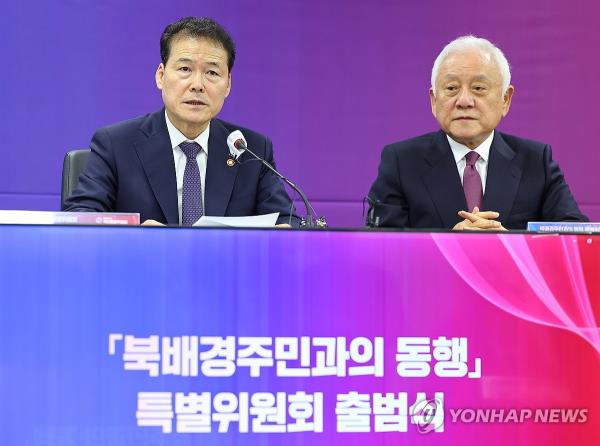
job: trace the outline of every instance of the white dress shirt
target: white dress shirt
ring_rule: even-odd
[[[447,138],[455,160],[462,185],[464,174],[464,170],[466,166],[466,155],[473,150],[480,155],[475,165],[475,167],[481,178],[483,194],[485,192],[489,157],[489,153],[494,134],[493,131],[476,149],[470,149],[466,146],[457,142],[447,135]]]
[[[196,158],[199,170],[201,182],[202,192],[203,209],[205,209],[205,181],[208,151],[208,144],[210,129],[210,122],[205,130],[194,140],[190,140],[183,135],[171,122],[165,110],[166,123],[172,147],[173,152],[176,176],[178,205],[179,223],[181,226],[182,216],[182,202],[183,180],[186,163],[186,156],[180,148],[179,145],[184,142],[195,142],[199,144],[201,148]]]

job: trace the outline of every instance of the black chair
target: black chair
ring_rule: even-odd
[[[61,198],[61,209],[64,208],[65,201],[70,196],[77,185],[79,177],[86,165],[90,153],[90,149],[82,149],[78,150],[73,150],[66,153],[63,164]]]

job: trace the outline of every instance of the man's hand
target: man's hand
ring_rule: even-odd
[[[499,217],[499,213],[494,211],[480,211],[478,207],[474,207],[473,212],[462,211],[464,210],[459,211],[457,214],[465,220],[456,224],[453,228],[453,230],[486,230],[497,231],[506,230],[501,223],[495,220],[495,219]]]
[[[165,226],[165,225],[155,220],[149,219],[140,224],[143,226]]]

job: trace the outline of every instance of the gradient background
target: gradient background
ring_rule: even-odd
[[[6,445],[80,446],[93,445],[324,445],[372,446],[379,445],[557,445],[597,446],[600,435],[600,330],[596,321],[600,316],[600,237],[579,236],[480,235],[380,232],[220,230],[214,229],[2,226],[0,232],[0,439]],[[192,335],[385,337],[385,377],[347,377],[277,378],[271,369],[263,369],[261,379],[251,378],[243,367],[231,378],[148,377],[146,372],[124,371],[122,359],[108,354],[108,333],[172,336]],[[324,392],[324,432],[320,434],[162,434],[158,428],[136,428],[137,391],[228,392],[293,391]],[[448,412],[444,433],[421,435],[410,424],[408,433],[335,434],[334,395],[351,390],[367,393],[406,391],[411,405],[418,391],[445,393],[445,408],[588,408],[586,424],[451,424]],[[399,336],[443,336],[466,336],[469,341],[469,364],[478,356],[482,361],[482,378],[399,378],[395,372],[395,338]]]
[[[130,0],[63,0],[55,2],[24,1],[3,3],[0,15],[2,70],[0,96],[2,101],[0,175],[0,208],[58,210],[62,159],[67,150],[86,147],[95,128],[156,110],[162,105],[153,77],[159,61],[159,36],[167,24],[189,14],[214,17],[230,31],[238,48],[232,91],[220,117],[269,135],[273,139],[279,168],[303,187],[319,213],[327,216],[331,226],[362,226],[362,201],[376,175],[381,149],[385,144],[438,129],[429,107],[428,90],[432,62],[443,46],[456,36],[471,33],[487,37],[502,47],[512,66],[516,91],[510,114],[500,126],[503,131],[550,143],[580,206],[594,220],[600,220],[600,176],[596,173],[600,156],[593,133],[597,126],[597,109],[600,102],[600,63],[597,55],[600,29],[597,23],[600,6],[591,0],[420,1],[356,0],[305,1],[275,0],[224,1],[220,0]]]

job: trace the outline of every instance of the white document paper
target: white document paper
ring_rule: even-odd
[[[272,213],[263,215],[242,217],[227,217],[205,216],[201,217],[193,226],[198,227],[225,227],[248,228],[267,228],[274,227],[279,216],[279,213]]]

